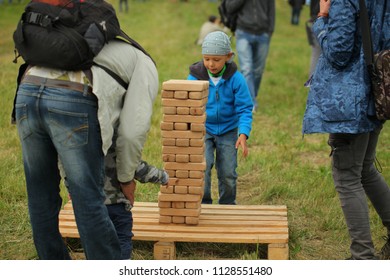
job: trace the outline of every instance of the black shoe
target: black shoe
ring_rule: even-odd
[[[386,240],[386,242],[384,246],[382,248],[379,253],[379,256],[380,260],[390,260],[390,237],[388,236],[389,237],[384,237],[384,240]]]

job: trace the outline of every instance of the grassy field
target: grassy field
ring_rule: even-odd
[[[349,239],[337,196],[333,186],[330,170],[329,149],[326,143],[327,135],[301,135],[301,124],[308,90],[302,86],[307,78],[311,51],[306,39],[304,24],[309,12],[307,7],[303,10],[299,27],[290,25],[290,9],[285,0],[276,0],[277,6],[276,26],[272,41],[259,99],[260,110],[254,115],[253,129],[249,142],[249,158],[243,159],[239,153],[238,204],[287,205],[290,234],[290,259],[298,260],[317,259],[343,259],[349,256]],[[22,4],[2,4],[0,8],[0,102],[2,109],[0,115],[0,259],[36,259],[36,253],[33,245],[28,217],[25,185],[20,146],[15,126],[9,124],[15,89],[15,82],[18,66],[12,62],[14,57],[12,35],[23,8]],[[194,44],[200,26],[210,14],[217,14],[217,4],[202,0],[191,0],[187,3],[168,0],[151,0],[144,2],[129,0],[129,13],[119,13],[122,28],[148,50],[157,62],[160,83],[170,79],[185,79],[188,73],[188,66],[200,58],[200,48]],[[181,243],[177,247],[178,259],[211,259],[220,258],[251,259],[262,258],[263,248],[249,245]],[[144,152],[144,159],[162,167],[161,152],[161,139],[159,123],[161,119],[160,98],[156,99],[152,128]],[[385,177],[390,180],[390,146],[389,129],[385,127],[378,148],[378,157]],[[157,201],[158,186],[138,184],[136,199],[140,201]],[[381,238],[386,233],[371,206],[371,221],[374,240],[379,249],[384,242]],[[134,259],[151,259],[153,245],[146,242],[135,242]],[[117,2],[112,2],[117,7]]]

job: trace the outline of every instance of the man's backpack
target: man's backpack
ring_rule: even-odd
[[[147,51],[137,42],[121,30],[114,8],[108,3],[103,0],[32,0],[26,7],[14,33],[15,51],[19,53],[15,58],[15,64],[19,55],[26,61],[20,66],[17,81],[17,91],[22,78],[29,65],[34,65],[65,70],[89,70],[93,64],[100,67],[115,79],[122,87],[127,88],[128,84],[120,78],[118,74],[106,67],[93,62],[94,58],[109,40],[118,39],[127,43],[140,50],[154,61]],[[14,107],[11,121],[15,124],[15,105]],[[16,100],[15,94],[14,105]]]
[[[232,33],[234,33],[236,29],[237,25],[237,21],[239,9],[237,9],[234,13],[230,13],[227,11],[226,4],[227,0],[222,0],[221,4],[218,6],[218,10],[220,15],[221,21],[223,24],[225,26],[230,29]]]
[[[93,59],[100,51],[106,43],[121,34],[120,26],[114,9],[112,5],[103,0],[33,0],[28,3],[13,35],[16,51],[28,64],[56,68],[66,70],[80,70],[89,69],[93,63]],[[15,63],[18,55],[16,54]]]
[[[379,53],[374,54],[372,44],[368,13],[365,5],[364,0],[360,0],[360,24],[361,28],[363,49],[365,57],[365,60],[371,80],[371,90],[375,105],[376,117],[380,120],[390,120],[390,49],[380,51]]]

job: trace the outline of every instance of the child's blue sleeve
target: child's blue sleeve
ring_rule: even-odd
[[[235,104],[236,112],[239,118],[239,124],[238,126],[239,130],[239,134],[245,134],[249,138],[250,133],[252,128],[252,112],[253,106],[252,99],[250,94],[249,89],[244,78],[240,73],[235,76],[237,84],[235,98]]]
[[[199,80],[193,76],[190,74],[189,74],[187,78],[187,80]]]

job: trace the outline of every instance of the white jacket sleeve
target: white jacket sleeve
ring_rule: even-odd
[[[118,136],[116,144],[116,148],[117,160],[116,158],[118,179],[121,183],[130,181],[134,178],[134,174],[141,159],[142,151],[147,138],[147,133],[149,132],[153,110],[153,104],[158,92],[158,76],[156,68],[150,58],[140,52],[134,68],[129,79],[129,86],[123,100],[123,106],[119,117]]]
[[[151,118],[153,111],[153,104],[158,92],[158,75],[156,67],[150,58],[134,47],[126,43],[118,41],[113,41],[106,45],[95,59],[96,63],[107,67],[119,75],[124,82],[129,83],[127,91],[122,87],[109,75],[102,68],[95,66],[92,67],[94,92],[97,96],[99,100],[99,121],[101,125],[103,144],[103,151],[105,154],[112,143],[114,132],[116,129],[116,164],[118,180],[121,182],[127,182],[132,180],[135,172],[140,161],[143,148],[150,128]]]

